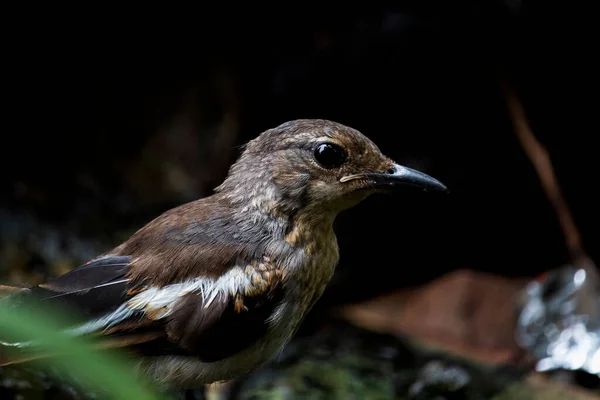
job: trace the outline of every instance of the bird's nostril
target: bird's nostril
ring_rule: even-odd
[[[396,173],[396,170],[393,166],[391,169],[390,167],[387,171],[388,174],[392,174]]]

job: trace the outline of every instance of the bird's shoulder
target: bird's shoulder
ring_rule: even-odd
[[[109,253],[112,256],[125,256],[132,257],[128,276],[133,284],[140,284],[162,286],[195,278],[199,276],[218,278],[237,265],[243,266],[253,261],[261,260],[265,253],[264,242],[268,233],[263,230],[259,224],[244,224],[237,218],[239,211],[217,194],[209,197],[187,203],[169,210],[148,223],[132,235],[129,239]]]

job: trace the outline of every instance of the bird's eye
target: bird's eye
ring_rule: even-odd
[[[322,167],[327,169],[336,168],[340,167],[345,161],[347,157],[346,153],[340,146],[330,143],[323,143],[318,145],[315,149],[314,154],[315,159]]]

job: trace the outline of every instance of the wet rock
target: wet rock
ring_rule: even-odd
[[[218,393],[224,399],[251,399],[274,398],[280,399],[311,398],[344,399],[393,399],[400,398],[423,399],[433,395],[448,399],[471,398],[498,393],[506,380],[511,380],[516,371],[488,368],[485,373],[478,371],[476,365],[450,358],[442,353],[433,353],[414,346],[411,342],[401,338],[371,332],[340,322],[312,335],[296,338],[283,352],[279,358],[247,377],[238,380]]]
[[[466,398],[465,389],[469,384],[471,377],[465,369],[453,365],[448,366],[437,360],[427,363],[419,372],[419,377],[409,388],[408,394],[410,399],[449,398],[455,399],[462,398]]]

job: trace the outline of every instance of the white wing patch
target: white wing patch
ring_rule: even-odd
[[[77,335],[83,335],[109,329],[133,316],[137,312],[143,312],[152,319],[156,320],[161,319],[171,314],[181,298],[190,293],[199,292],[207,309],[216,299],[225,298],[229,295],[233,295],[237,292],[243,293],[252,286],[251,279],[241,266],[236,266],[217,279],[207,278],[197,278],[159,288],[151,287],[136,295],[113,311],[101,317],[65,331],[66,334]],[[10,347],[17,347],[22,348],[34,346],[34,341],[10,343],[0,341],[0,345]]]
[[[159,288],[151,287],[136,295],[130,299],[113,312],[102,317],[86,323],[72,331],[78,334],[84,334],[108,329],[132,316],[135,312],[142,311],[152,319],[159,320],[171,314],[181,298],[190,293],[200,293],[206,309],[216,300],[239,292],[244,293],[252,284],[251,280],[242,267],[236,266],[217,279],[207,278],[197,278]]]

